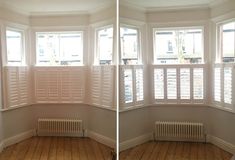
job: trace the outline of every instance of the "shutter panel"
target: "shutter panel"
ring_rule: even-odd
[[[195,100],[200,99],[204,99],[204,75],[203,68],[194,68],[193,71],[193,97]]]
[[[48,78],[49,80],[48,72],[44,69],[39,68],[35,68],[34,71],[35,87],[35,101],[38,103],[44,103],[48,102]]]
[[[29,84],[29,71],[27,67],[17,67],[10,66],[6,67],[5,66],[6,83],[6,87],[7,95],[6,99],[7,99],[6,107],[14,107],[21,106],[25,105],[30,104]]]
[[[58,102],[59,96],[59,74],[58,76],[59,72],[55,69],[51,69],[50,71],[50,69],[46,72],[48,72],[48,98],[49,102],[54,103]]]
[[[95,105],[100,105],[101,101],[100,103],[101,97],[100,98],[101,93],[100,90],[101,92],[101,66],[93,66],[91,69],[90,75],[91,77],[91,103]]]
[[[143,70],[142,68],[140,69],[136,69],[135,72],[135,77],[136,83],[135,81],[136,89],[136,99],[137,103],[139,101],[143,101],[144,99],[144,92],[143,85],[144,85],[143,78]]]
[[[181,68],[180,71],[180,99],[190,99],[190,69],[188,68]]]
[[[60,68],[54,67],[37,67],[39,68],[35,68],[35,101],[38,103],[81,103],[84,101],[85,91],[85,81],[84,76],[85,78],[86,68],[84,67],[58,67]]]
[[[154,69],[154,91],[155,99],[164,99],[164,86],[165,88],[164,83],[164,70],[162,69]]]
[[[167,69],[167,98],[170,99],[177,99],[177,81],[176,77],[177,79],[176,69],[174,69],[170,68],[172,69]]]
[[[100,87],[102,94],[101,93],[102,98],[101,96],[102,102],[102,106],[107,107],[112,107],[114,104],[114,98],[113,100],[114,94],[113,96],[114,88],[113,90],[114,84],[114,66],[102,66],[102,72],[101,89]]]
[[[60,85],[61,89],[60,87],[61,90],[60,95],[60,99],[62,103],[69,103],[72,98],[71,91],[72,86],[70,82],[70,73],[71,75],[70,71],[71,72],[69,69],[65,69],[67,70],[60,71]]]
[[[232,68],[230,67],[225,67],[224,70],[224,103],[231,104],[232,104]]]
[[[132,70],[130,69],[124,69],[124,91],[125,103],[132,103],[133,101],[133,84],[132,80],[133,82]]]
[[[214,100],[218,102],[221,102],[221,69],[219,68],[215,68],[214,71]]]

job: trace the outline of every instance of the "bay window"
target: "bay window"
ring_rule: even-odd
[[[204,59],[203,36],[203,31],[202,27],[197,27],[191,28],[155,28],[153,31],[154,44],[153,42],[154,50],[154,56],[152,73],[153,75],[153,95],[154,103],[190,103],[192,104],[205,103],[204,98],[205,97],[204,90],[205,80],[204,76],[205,68]]]

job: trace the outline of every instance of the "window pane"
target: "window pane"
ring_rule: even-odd
[[[105,29],[99,30],[98,33],[97,51],[97,55],[99,60],[98,60],[100,65],[105,64],[111,64],[112,62],[113,46],[113,28],[107,28]]]
[[[231,22],[233,23],[230,23],[223,25],[222,43],[223,60],[223,62],[235,62],[235,22]]]
[[[154,92],[155,96],[155,99],[164,99],[164,73],[163,69],[154,69],[154,88],[155,94]]]
[[[202,29],[187,29],[185,30],[172,30],[156,31],[155,34],[155,45],[154,43],[155,48],[154,59],[155,63],[160,64],[193,64],[202,63],[203,52],[202,37],[203,39],[202,33]]]
[[[141,101],[144,100],[144,96],[143,81],[143,69],[136,69],[136,99],[137,101]]]
[[[122,64],[137,64],[138,62],[138,46],[139,48],[138,39],[138,31],[135,29],[128,28],[124,27],[121,27],[120,30],[120,36],[121,54]]]
[[[82,63],[83,55],[82,34],[80,33],[37,33],[37,65],[52,65],[50,66],[57,65],[81,65]]]
[[[228,104],[231,104],[232,102],[232,68],[228,67],[224,68],[224,102]]]
[[[7,30],[6,33],[7,50],[7,60],[9,65],[20,65],[22,64],[23,50],[23,40],[22,33],[20,32]]]
[[[60,59],[61,57],[60,64],[63,65],[78,65],[81,63],[82,57],[82,49],[83,51],[82,43],[82,39],[81,34],[60,34],[59,38],[60,42]]]
[[[181,99],[190,99],[190,70],[187,68],[181,68],[180,71],[180,93]]]
[[[214,73],[214,100],[220,102],[221,100],[221,69],[219,68],[215,68]]]
[[[196,99],[203,99],[204,97],[204,85],[203,81],[204,79],[203,68],[194,68],[193,71],[193,98]]]
[[[167,98],[170,99],[177,99],[177,84],[176,73],[176,69],[167,69]]]
[[[133,91],[132,76],[132,70],[130,69],[125,69],[124,74],[124,91],[125,99],[125,103],[129,103],[133,102]]]

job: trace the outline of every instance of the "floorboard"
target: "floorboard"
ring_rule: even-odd
[[[119,159],[122,160],[230,160],[232,156],[231,154],[211,144],[201,143],[179,142],[157,142],[152,141],[142,144],[130,149],[122,151],[120,154]]]

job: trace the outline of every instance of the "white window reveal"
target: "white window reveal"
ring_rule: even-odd
[[[96,49],[95,64],[104,65],[108,65],[112,64],[113,54],[113,27],[104,27],[106,28],[98,29],[96,32]]]
[[[24,39],[23,37],[24,35],[22,31],[18,31],[9,29],[7,29],[6,34],[7,53],[7,65],[16,66],[20,66],[24,64],[25,63],[24,56]]]
[[[59,32],[61,33],[53,32],[48,32],[44,33],[38,32],[36,35],[37,40],[36,49],[37,49],[36,56],[36,64],[38,65],[53,66],[58,66],[63,65],[67,66],[68,65],[82,65],[83,63],[83,36],[82,32]]]

